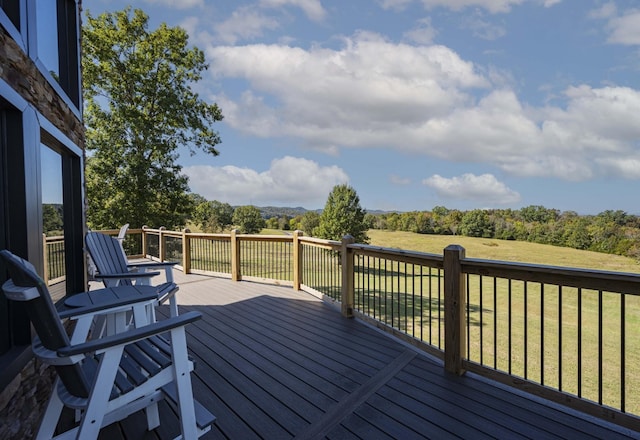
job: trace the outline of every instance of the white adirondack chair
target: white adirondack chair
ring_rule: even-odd
[[[181,439],[196,439],[210,429],[215,417],[193,399],[190,375],[194,364],[188,359],[185,326],[201,318],[200,313],[192,312],[101,338],[88,340],[87,335],[74,333],[70,340],[60,319],[90,319],[97,314],[108,314],[111,310],[93,310],[89,313],[81,308],[58,314],[53,304],[45,283],[36,273],[32,264],[2,249],[0,257],[7,264],[10,279],[1,286],[8,300],[23,302],[37,334],[32,343],[34,354],[44,362],[54,366],[58,375],[36,439],[96,439],[102,427],[121,420],[140,410],[145,409],[149,431],[159,426],[158,402],[164,398],[179,411]],[[53,437],[64,406],[73,409],[81,416],[78,426]],[[169,342],[159,335],[168,332],[170,336]],[[81,329],[89,329],[88,325],[75,325]]]

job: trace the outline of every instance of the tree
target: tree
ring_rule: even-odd
[[[250,206],[241,206],[236,208],[233,215],[233,224],[239,228],[241,233],[250,234],[258,233],[265,227],[266,223],[262,217],[260,211],[257,207],[248,205]]]
[[[279,221],[278,217],[272,217],[266,220],[266,227],[270,229],[278,229],[279,227]]]
[[[359,198],[354,188],[343,183],[343,185],[335,185],[328,198],[324,209],[320,217],[319,225],[316,229],[314,234],[321,238],[333,240],[341,240],[343,236],[348,234],[354,237],[355,241],[359,243],[369,243],[369,238],[366,233],[367,229],[365,221],[365,213],[360,204]]]
[[[520,209],[520,214],[522,218],[525,222],[533,222],[546,223],[558,219],[560,215],[559,211],[555,209],[550,209],[543,206],[537,205],[531,205]]]
[[[313,236],[315,229],[319,226],[320,222],[320,214],[315,211],[307,211],[301,218],[299,227],[303,231],[308,235]]]
[[[122,11],[102,14],[95,18],[87,13],[82,35],[83,41],[82,62],[85,97],[86,146],[88,153],[86,176],[88,203],[88,223],[93,228],[109,228],[128,223],[134,228],[143,226],[176,228],[184,225],[193,208],[193,201],[188,195],[188,178],[181,173],[181,166],[176,163],[178,146],[186,146],[193,155],[198,149],[217,156],[215,147],[220,141],[219,134],[210,127],[223,117],[217,105],[204,102],[190,86],[201,79],[201,74],[207,67],[202,50],[188,47],[188,35],[183,29],[162,24],[155,30],[148,30],[148,16],[141,10],[128,7]]]
[[[60,205],[47,204],[43,204],[42,207],[43,231],[48,235],[57,235],[63,233],[63,222],[61,210],[62,206]]]
[[[494,235],[495,227],[486,211],[479,209],[475,209],[464,214],[460,223],[459,232],[463,235],[473,237],[492,238]]]
[[[192,218],[195,223],[200,226],[203,231],[208,232],[220,232],[232,224],[232,219],[234,211],[233,207],[227,203],[223,203],[218,201],[209,201],[205,199],[195,206]]]

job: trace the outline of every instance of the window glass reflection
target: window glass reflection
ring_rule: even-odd
[[[60,154],[41,143],[41,171],[42,193],[42,221],[45,238],[44,254],[45,278],[50,287],[50,292],[54,301],[63,297],[66,289],[65,280],[66,269],[64,241],[63,191],[62,158]]]
[[[45,145],[41,145],[41,154],[42,186],[43,220],[43,230],[48,235],[63,235],[63,212],[62,207],[63,201],[62,178],[62,159],[59,153],[56,152]]]
[[[20,31],[20,6],[19,1],[15,0],[0,0],[0,7],[11,21],[14,26]]]
[[[36,17],[37,45],[38,57],[57,82],[60,76],[60,72],[58,46],[58,25],[56,0],[36,0]]]

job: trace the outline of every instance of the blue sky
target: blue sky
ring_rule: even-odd
[[[203,50],[210,68],[196,87],[202,98],[220,105],[225,118],[216,128],[222,136],[219,156],[181,154],[179,161],[190,180],[191,189],[209,199],[237,205],[323,207],[333,185],[347,183],[355,188],[364,209],[412,211],[442,206],[464,210],[479,208],[519,208],[533,204],[588,215],[611,209],[640,215],[640,4],[636,1],[562,0],[139,0],[133,5],[147,12],[153,29],[161,22],[187,29],[191,43]],[[116,0],[83,0],[83,8],[92,14],[123,9],[129,3]]]

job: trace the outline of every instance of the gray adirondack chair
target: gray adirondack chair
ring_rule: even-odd
[[[178,286],[174,283],[173,278],[172,267],[177,263],[167,262],[154,262],[130,264],[123,252],[118,239],[99,232],[89,232],[85,239],[86,247],[96,267],[98,272],[94,277],[104,283],[105,287],[109,287],[121,285],[144,284],[150,284],[153,277],[160,275],[159,269],[164,269],[166,281],[158,285],[159,289],[158,299],[161,304],[168,300],[170,304],[170,311],[172,316],[178,316],[178,309],[175,294],[178,290]]]
[[[160,425],[157,403],[163,399],[177,408],[180,419],[181,439],[195,439],[210,429],[215,417],[193,399],[190,375],[194,364],[188,359],[185,326],[201,318],[199,313],[191,312],[103,338],[87,340],[87,335],[79,335],[77,329],[70,339],[60,319],[74,319],[80,316],[91,320],[92,314],[81,308],[58,313],[52,302],[46,284],[36,273],[32,264],[3,249],[0,256],[8,268],[10,279],[3,284],[2,289],[8,300],[23,302],[37,335],[32,342],[34,354],[44,362],[56,367],[57,377],[36,439],[67,438],[96,439],[102,427],[123,419],[140,410],[145,409],[149,431]],[[75,410],[81,415],[78,426],[53,437],[64,406]],[[97,310],[93,309],[93,315],[110,313],[110,310]],[[76,328],[89,329],[88,325],[77,325]],[[169,332],[168,340],[160,335]]]

